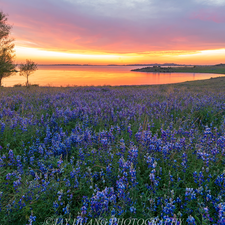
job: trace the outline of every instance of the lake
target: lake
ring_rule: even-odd
[[[129,70],[137,68],[142,68],[137,66],[39,66],[37,71],[29,77],[29,82],[33,84],[38,84],[41,86],[72,86],[76,85],[80,86],[101,85],[110,85],[114,86],[123,85],[148,85],[161,84],[178,83],[180,82],[197,80],[208,79],[212,77],[224,76],[220,74],[198,73],[154,73],[132,72]],[[12,86],[16,84],[25,84],[27,78],[17,75],[7,78],[3,79],[3,86]]]

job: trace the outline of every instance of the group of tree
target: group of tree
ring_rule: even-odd
[[[2,85],[2,79],[8,77],[17,73],[18,71],[21,76],[25,76],[27,80],[26,82],[26,86],[29,86],[29,82],[28,79],[31,74],[35,71],[37,70],[37,65],[31,60],[26,60],[26,64],[20,64],[18,68],[19,68],[19,72],[17,69],[17,65],[14,62],[15,55],[14,46],[14,42],[13,44],[14,39],[10,37],[10,32],[12,28],[12,26],[8,24],[8,19],[6,15],[1,10],[0,12],[0,88]]]

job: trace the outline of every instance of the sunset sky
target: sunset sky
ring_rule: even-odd
[[[9,19],[9,23],[13,25],[12,35],[15,39],[16,63],[24,62],[27,58],[43,64],[55,63],[108,64],[115,63],[119,64],[142,63],[172,63],[199,64],[206,64],[225,63],[225,0],[189,0],[185,1],[177,0],[28,0],[0,0],[0,10],[7,14]]]

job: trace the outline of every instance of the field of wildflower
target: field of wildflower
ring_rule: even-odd
[[[139,218],[145,219],[154,218],[157,224],[171,224],[175,220],[179,224],[225,224],[225,92],[216,87],[209,90],[202,88],[198,90],[182,86],[164,85],[160,86],[94,87],[73,87],[62,88],[40,87],[0,88],[0,224],[20,225],[25,224],[47,224],[46,218],[56,218],[59,224],[66,224],[72,217],[80,220],[83,224],[91,219],[102,218],[108,219],[111,224],[118,224],[118,219]]]

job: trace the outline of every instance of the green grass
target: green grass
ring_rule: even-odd
[[[220,194],[221,199],[218,203],[225,201],[223,186],[219,187],[215,182],[216,178],[224,172],[224,155],[222,147],[216,146],[220,135],[224,136],[224,117],[225,113],[223,109],[225,88],[225,76],[206,80],[195,81],[164,85],[91,88],[84,87],[68,88],[51,88],[31,87],[27,89],[22,87],[6,88],[0,88],[0,101],[3,105],[2,109],[10,109],[23,118],[30,118],[38,123],[30,123],[25,131],[21,131],[19,124],[15,129],[10,129],[11,115],[3,116],[1,121],[6,123],[6,127],[0,138],[1,151],[0,156],[7,155],[4,159],[5,166],[0,168],[0,187],[3,192],[3,197],[1,201],[0,224],[26,224],[32,212],[37,217],[34,225],[43,224],[46,218],[70,217],[75,218],[80,214],[83,196],[90,198],[95,194],[90,187],[96,184],[101,191],[108,187],[113,187],[117,189],[116,182],[121,175],[119,163],[121,150],[121,139],[124,139],[125,147],[123,158],[127,161],[133,145],[138,149],[138,161],[136,167],[138,186],[126,190],[132,198],[132,203],[136,208],[136,214],[132,214],[129,210],[130,205],[126,205],[121,199],[117,199],[118,206],[123,206],[127,210],[121,217],[145,218],[161,216],[162,208],[170,198],[175,199],[180,196],[182,203],[177,203],[175,212],[178,217],[181,210],[184,224],[188,216],[192,215],[199,224],[210,224],[210,221],[204,221],[202,209],[207,206],[212,216],[217,219],[216,203],[215,205],[205,199],[208,188],[216,199]],[[65,156],[59,172],[58,161],[63,156],[58,155],[45,158],[38,153],[37,138],[42,144],[46,135],[46,126],[50,126],[52,134],[59,134],[59,128],[64,132],[67,138],[72,130],[81,128],[81,137],[88,129],[98,137],[95,141],[85,141],[73,144],[69,154]],[[21,155],[24,172],[21,176],[21,185],[14,189],[13,183],[17,178],[6,179],[7,174],[17,170],[17,164],[9,165],[8,150],[12,149],[15,156]],[[149,176],[152,170],[146,161],[147,156],[156,158],[157,163],[156,174],[159,178],[159,185],[151,190],[145,186],[151,184]],[[155,138],[162,140],[162,147],[168,147],[185,139],[185,145],[180,149],[170,148],[168,152],[150,150],[149,142]],[[109,132],[112,126],[120,125],[121,133],[117,134],[116,130],[111,131],[115,138],[109,146],[104,146],[100,140],[101,132],[105,131]],[[204,196],[197,193],[197,199],[185,201],[185,188],[199,189],[202,185],[204,189]],[[82,109],[84,113],[79,117],[70,118],[64,111],[68,108],[72,110],[78,108],[77,101],[81,101]],[[195,151],[207,151],[214,160],[209,162],[209,172],[206,171],[206,162],[199,158]],[[75,188],[66,186],[66,180],[70,180],[71,184],[75,183],[75,179],[70,177],[70,173],[79,167],[81,172],[76,176],[80,184]],[[62,204],[58,209],[58,215],[54,211],[53,202],[58,201],[58,193],[62,189],[64,193]],[[192,174],[196,172],[202,172],[205,178],[204,185],[200,184],[200,179],[196,183]],[[50,118],[54,119],[56,108],[63,111],[68,118],[66,123],[64,116],[57,117],[52,125]],[[57,148],[56,141],[51,139],[46,145],[46,153],[52,147]],[[204,133],[205,126],[211,127],[213,133],[205,138]],[[41,179],[36,181],[29,173],[30,169],[34,170]],[[27,197],[22,199],[26,204],[22,209],[18,208],[18,203],[23,195]],[[64,215],[63,208],[70,203],[70,215]],[[183,168],[183,153],[187,154],[187,168]],[[152,131],[151,138],[146,141],[144,136],[146,131]],[[94,172],[99,176],[102,170],[104,174],[104,179],[93,177]],[[106,169],[110,162],[112,168],[111,174],[107,174]],[[219,152],[215,157],[210,151],[217,147]],[[138,131],[141,132],[141,140],[137,140],[135,136]],[[101,115],[97,117],[97,106],[101,106]],[[30,155],[35,157],[34,165],[30,163]],[[41,172],[41,163],[45,166],[47,172]],[[81,147],[85,158],[83,163],[80,151]],[[117,122],[110,117],[112,111],[115,115]],[[132,131],[131,136],[127,131],[130,123]],[[71,202],[66,191],[73,194]],[[8,204],[12,204],[11,211],[6,209]],[[44,115],[44,124],[40,123],[42,114]],[[193,136],[186,134],[193,129]],[[167,132],[167,137],[161,136],[163,132]],[[178,132],[181,127],[186,133]],[[128,174],[128,183],[132,184]],[[154,204],[160,199],[160,204]],[[70,162],[73,156],[75,161]],[[213,128],[218,127],[218,132]],[[46,191],[41,189],[46,186]],[[33,200],[28,199],[33,195]],[[11,203],[15,200],[15,206]],[[89,205],[88,211],[92,210]],[[119,117],[120,113],[125,115]],[[110,205],[110,210],[114,207]],[[80,96],[77,100],[76,95]],[[57,139],[61,143],[65,143]],[[110,217],[109,213],[106,217]]]

